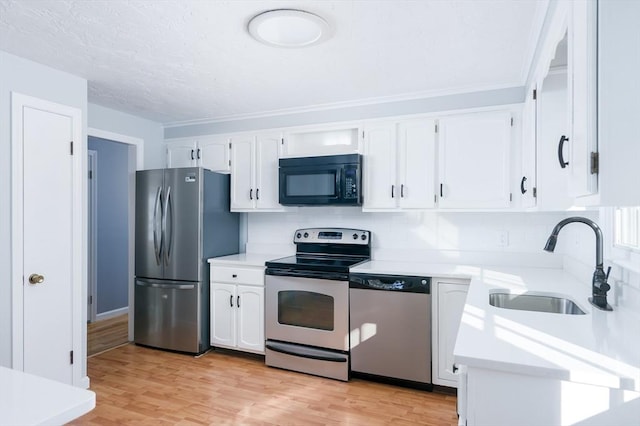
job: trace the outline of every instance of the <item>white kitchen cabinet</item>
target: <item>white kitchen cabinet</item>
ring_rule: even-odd
[[[433,384],[452,387],[458,387],[457,376],[454,371],[453,352],[458,331],[464,308],[469,285],[469,280],[444,279],[432,278],[432,302],[433,306],[432,313],[432,378]]]
[[[597,140],[597,13],[598,2],[593,1],[570,2],[568,41],[568,62],[570,79],[569,90],[570,111],[572,112],[569,142],[570,146],[569,165],[569,192],[574,197],[591,195],[597,192],[598,176],[591,168],[593,159],[592,154],[598,153]]]
[[[217,172],[230,173],[230,138],[225,136],[206,136],[197,138],[174,141],[167,144],[167,167],[171,168],[188,167],[202,167]]]
[[[459,402],[463,405],[458,410],[461,415],[459,424],[470,426],[510,426],[515,425],[528,426],[551,425],[637,425],[640,395],[636,392],[556,379],[539,375],[532,375],[465,366],[466,373],[461,377],[467,384],[459,387],[458,392],[464,391],[464,395],[458,395]]]
[[[432,119],[417,119],[411,120],[372,123],[365,126],[365,160],[365,197],[363,210],[375,211],[380,210],[415,209],[433,208],[435,203],[435,134],[436,122]]]
[[[448,116],[439,120],[439,207],[444,208],[506,208],[510,206],[511,197],[510,188],[510,163],[512,123],[512,115],[510,111],[488,111],[475,113]]]
[[[537,199],[537,177],[536,162],[537,136],[536,132],[537,114],[536,108],[537,100],[537,90],[535,85],[528,91],[523,108],[522,129],[522,147],[521,174],[519,184],[519,189],[521,200],[521,207],[526,208],[531,208],[536,207]]]
[[[215,347],[223,347],[257,353],[264,353],[264,267],[237,267],[212,265],[210,293],[211,301],[211,324],[210,328],[211,345]]]
[[[280,152],[282,144],[282,134],[278,132],[241,135],[231,138],[231,211],[285,211],[284,207],[279,204],[278,197],[278,177]]]
[[[361,128],[354,124],[350,125],[340,124],[335,125],[329,124],[328,125],[314,126],[289,130],[284,135],[284,141],[282,153],[282,158],[298,157],[355,154],[360,153],[361,147]]]

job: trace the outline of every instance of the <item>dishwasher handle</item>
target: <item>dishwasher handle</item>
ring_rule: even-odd
[[[390,275],[364,274],[350,273],[349,287],[359,289],[386,291],[409,293],[431,294],[431,278],[429,277]]]

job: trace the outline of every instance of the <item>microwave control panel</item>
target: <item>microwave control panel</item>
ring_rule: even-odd
[[[358,199],[358,177],[357,175],[358,171],[357,167],[351,167],[347,166],[344,170],[344,199]]]

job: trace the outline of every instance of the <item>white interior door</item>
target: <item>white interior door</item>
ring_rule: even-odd
[[[81,327],[81,312],[78,303],[83,299],[80,284],[82,256],[77,237],[82,224],[82,216],[75,176],[81,162],[73,162],[72,140],[80,146],[80,110],[17,95],[14,99],[12,128],[13,132],[13,147],[20,151],[14,155],[14,187],[16,191],[14,213],[22,213],[13,223],[15,246],[21,244],[22,251],[14,254],[14,262],[17,291],[14,306],[14,366],[27,372],[70,384],[74,383],[73,355]],[[76,350],[77,357],[83,356]]]

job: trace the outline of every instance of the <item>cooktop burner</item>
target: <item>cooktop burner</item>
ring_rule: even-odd
[[[308,228],[297,230],[294,234],[294,242],[296,246],[296,255],[266,262],[267,268],[276,268],[294,270],[302,270],[336,272],[348,273],[350,267],[366,261],[370,259],[371,241],[371,231],[342,228]]]

